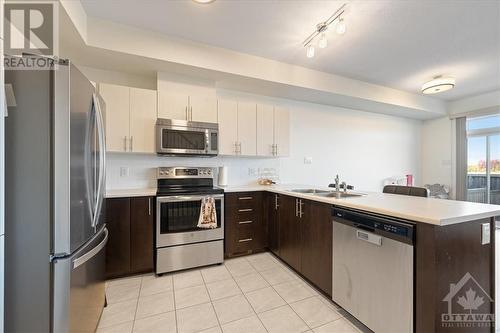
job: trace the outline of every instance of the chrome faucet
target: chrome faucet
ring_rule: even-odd
[[[340,182],[340,179],[338,173],[335,178],[335,182],[334,184],[330,184],[327,186],[335,188],[336,193],[340,193],[340,190],[343,189],[345,193],[349,188],[349,190],[353,190],[355,186],[349,185],[345,182],[346,181]]]

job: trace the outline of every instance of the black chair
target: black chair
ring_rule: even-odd
[[[408,186],[396,185],[386,185],[383,189],[383,193],[384,193],[413,196],[424,197],[428,197],[429,195],[429,191],[427,188],[419,187]]]

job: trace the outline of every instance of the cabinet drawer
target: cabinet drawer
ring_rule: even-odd
[[[262,192],[238,192],[236,193],[230,193],[226,194],[226,199],[225,204],[229,207],[237,207],[242,209],[249,208],[258,208],[261,203],[262,197]]]

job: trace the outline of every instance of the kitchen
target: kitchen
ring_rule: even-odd
[[[68,68],[70,99],[91,121],[91,137],[81,131],[82,140],[91,139],[89,149],[81,152],[91,167],[82,171],[91,194],[92,232],[60,251],[50,251],[50,242],[37,242],[32,246],[22,246],[42,233],[49,239],[51,229],[33,221],[28,231],[23,223],[34,216],[20,208],[27,199],[40,209],[49,207],[51,200],[40,200],[45,190],[53,194],[57,248],[59,206],[74,205],[73,183],[52,190],[49,183],[34,189],[47,165],[54,163],[52,176],[58,184],[59,152],[74,149],[75,131],[71,115],[71,137],[64,141],[64,128],[33,129],[31,109],[46,98],[21,90],[43,78],[6,69],[6,161],[5,331],[84,331],[113,332],[493,332],[495,307],[495,229],[500,211],[497,182],[500,116],[498,1],[437,2],[357,1],[197,1],[160,2],[61,0],[59,4],[59,55],[58,69],[54,69],[55,115],[64,69]],[[33,273],[40,279],[34,303],[23,285]],[[48,250],[53,265],[36,266]],[[74,165],[61,164],[69,174],[78,172],[78,157]],[[35,150],[37,158],[29,165],[26,154],[16,152]],[[37,313],[38,305],[47,309],[26,321],[23,312]],[[69,229],[80,231],[72,216]],[[56,139],[47,145],[44,138],[53,134]],[[57,265],[72,257],[72,266]],[[187,17],[195,23],[184,28]],[[50,146],[55,155],[44,154]]]

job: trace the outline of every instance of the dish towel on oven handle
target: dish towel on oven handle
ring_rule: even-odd
[[[206,197],[202,199],[200,212],[199,219],[197,227],[199,228],[212,229],[217,228],[217,221],[215,201],[214,197]]]

